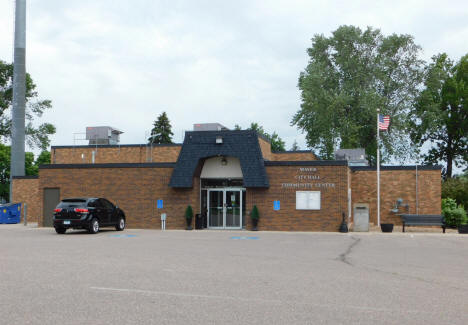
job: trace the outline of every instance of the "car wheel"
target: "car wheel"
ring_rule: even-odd
[[[66,228],[55,228],[55,231],[59,234],[64,234],[66,232]]]
[[[90,223],[89,231],[91,234],[95,234],[99,232],[99,220],[97,218],[93,218]]]
[[[125,227],[125,219],[122,217],[121,216],[118,223],[115,227],[115,229],[118,231],[123,231]]]

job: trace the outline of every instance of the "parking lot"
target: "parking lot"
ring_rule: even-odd
[[[103,231],[94,236],[77,230],[60,236],[51,228],[25,227],[21,225],[0,225],[0,324],[318,324],[468,324],[468,236],[436,233],[309,233],[222,231],[167,231],[149,230]]]

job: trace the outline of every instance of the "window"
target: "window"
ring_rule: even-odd
[[[321,202],[320,191],[297,191],[296,194],[296,209],[299,210],[320,210],[321,206]]]
[[[112,209],[114,208],[113,204],[108,201],[109,200],[103,199],[98,200],[100,201],[102,206],[107,209]]]

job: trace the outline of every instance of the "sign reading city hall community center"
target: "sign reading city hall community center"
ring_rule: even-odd
[[[308,182],[313,180],[320,181],[321,179],[320,175],[317,172],[317,168],[312,168],[302,167],[297,169],[297,173],[294,177],[296,181],[295,183],[282,183],[281,186],[283,188],[289,188],[294,189],[301,188],[305,189],[306,188],[334,188],[336,183],[318,182]]]

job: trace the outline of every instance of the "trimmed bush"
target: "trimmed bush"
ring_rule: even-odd
[[[185,212],[185,218],[187,219],[189,219],[193,218],[193,211],[191,206],[189,205],[188,205]]]
[[[258,209],[256,205],[254,205],[251,212],[251,219],[258,220],[259,218],[259,213]]]
[[[443,212],[447,210],[452,210],[457,208],[457,204],[455,200],[451,198],[446,198],[442,199],[442,212]]]
[[[446,225],[452,227],[457,227],[468,223],[468,219],[467,214],[462,204],[457,206],[455,199],[447,198],[442,200],[442,213],[444,217]]]

